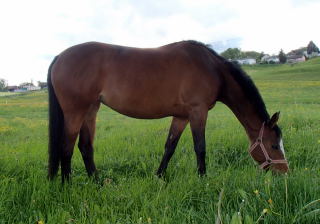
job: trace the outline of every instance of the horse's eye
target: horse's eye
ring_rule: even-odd
[[[279,146],[277,145],[272,145],[272,149],[277,150],[279,149]]]

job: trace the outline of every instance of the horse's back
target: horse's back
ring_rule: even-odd
[[[121,113],[134,117],[143,118],[155,118],[176,115],[186,115],[191,105],[202,103],[209,107],[218,93],[218,87],[220,83],[220,78],[212,69],[209,53],[198,47],[185,43],[172,44],[157,48],[148,48],[142,49],[92,42],[74,46],[61,53],[52,70],[52,80],[58,97],[67,108],[70,100],[82,104],[89,104],[96,101],[100,101]]]

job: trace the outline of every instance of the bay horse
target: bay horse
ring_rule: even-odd
[[[169,116],[173,117],[166,142],[164,154],[157,173],[158,177],[163,175],[178,143],[180,137],[187,124],[190,122],[197,162],[198,173],[203,176],[206,172],[205,157],[206,152],[205,135],[205,129],[208,112],[218,100],[228,106],[246,130],[251,146],[249,151],[254,160],[264,169],[270,169],[284,173],[288,171],[288,164],[284,153],[280,128],[277,125],[279,112],[270,117],[261,96],[253,82],[245,72],[238,66],[220,56],[207,45],[196,41],[182,41],[155,48],[134,48],[95,42],[85,43],[68,48],[56,57],[50,65],[48,74],[49,112],[49,163],[48,176],[50,180],[56,176],[61,163],[62,181],[68,180],[71,172],[71,160],[76,140],[79,134],[79,141],[78,146],[81,152],[86,169],[89,176],[97,173],[93,155],[93,146],[96,122],[96,116],[101,103],[126,116],[142,119],[155,119]]]

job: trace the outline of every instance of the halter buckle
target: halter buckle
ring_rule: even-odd
[[[270,159],[265,160],[270,164],[272,163],[272,160]]]

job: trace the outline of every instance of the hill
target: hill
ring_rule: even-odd
[[[320,57],[316,58],[313,58],[305,62],[294,64],[286,64],[262,65],[244,66],[244,68],[248,73],[255,80],[286,80],[295,81],[293,80],[302,81],[304,80],[309,81],[320,81]]]

